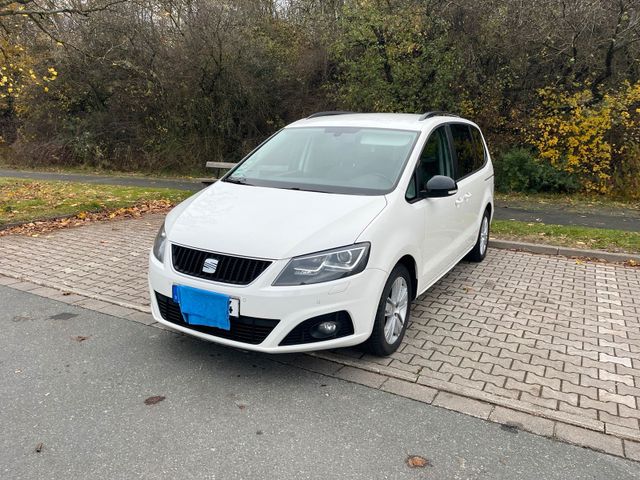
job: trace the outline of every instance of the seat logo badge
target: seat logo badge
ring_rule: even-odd
[[[216,272],[219,261],[218,259],[214,258],[206,258],[203,265],[202,272],[205,273],[212,274]]]

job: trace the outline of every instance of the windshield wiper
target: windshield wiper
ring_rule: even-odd
[[[306,188],[298,187],[275,187],[277,188],[286,189],[284,190],[303,191],[309,192],[324,193],[330,193],[328,192],[323,190]]]
[[[243,185],[247,185],[251,186],[253,184],[248,183],[245,177],[229,177],[223,180],[226,182]]]

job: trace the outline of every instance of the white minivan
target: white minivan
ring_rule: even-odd
[[[363,344],[374,355],[389,355],[400,346],[408,324],[411,302],[464,258],[480,262],[486,255],[493,208],[494,173],[487,146],[476,123],[440,111],[423,114],[356,114],[344,112],[321,112],[287,126],[261,144],[223,178],[172,209],[157,235],[149,260],[149,283],[153,316],[161,324],[202,339],[244,349],[275,353],[326,349]]]

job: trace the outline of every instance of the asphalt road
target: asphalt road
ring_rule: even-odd
[[[240,352],[0,286],[0,369],[0,477],[4,479],[176,479],[329,479],[417,479],[625,479],[640,478],[640,464],[525,433],[376,390],[284,365],[274,357]],[[433,466],[412,470],[404,463],[408,454],[425,456]],[[154,405],[145,405],[144,400],[155,395],[167,398]]]
[[[501,205],[497,203],[494,217],[499,220],[514,220],[549,224],[581,226],[597,228],[604,228],[631,231],[640,231],[640,215],[637,211],[628,210],[604,211],[580,212],[570,211],[563,207],[548,206],[537,208],[524,207],[520,205]],[[108,176],[47,172],[21,171],[9,169],[0,169],[0,177],[29,178],[44,180],[52,180],[101,184],[108,184],[163,188],[173,188],[192,191],[197,191],[206,186],[197,180],[180,179],[118,176]]]

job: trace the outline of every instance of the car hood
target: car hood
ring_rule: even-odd
[[[191,247],[234,255],[273,259],[282,259],[354,243],[362,231],[385,207],[387,202],[384,196],[365,196],[334,194],[260,187],[218,182],[189,199],[177,207],[167,216],[166,227],[169,241]]]

